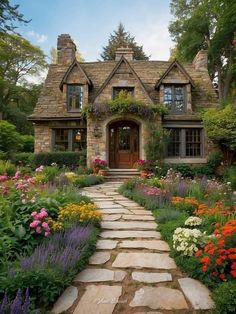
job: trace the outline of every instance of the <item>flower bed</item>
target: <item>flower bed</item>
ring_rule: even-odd
[[[75,173],[59,171],[56,165],[49,167],[40,166],[31,174],[22,174],[18,170],[14,175],[0,174],[0,306],[0,312],[23,313],[40,308],[45,308],[54,301],[70,282],[79,270],[86,265],[89,257],[95,249],[96,239],[101,218],[96,206],[86,197],[81,195],[75,186],[84,186],[99,183],[104,180],[99,176],[89,175],[79,175]],[[30,305],[26,302],[30,297]]]
[[[214,179],[208,180],[207,178],[193,179],[184,179],[181,174],[170,171],[166,177],[146,179],[133,179],[127,182],[120,187],[120,192],[134,200],[149,209],[153,210],[158,224],[158,228],[161,233],[163,238],[168,241],[171,247],[171,253],[180,267],[192,277],[201,280],[213,290],[213,297],[216,303],[216,313],[222,312],[222,308],[225,307],[224,313],[234,313],[236,310],[235,297],[236,285],[235,281],[236,275],[236,218],[235,195],[230,187],[230,182],[219,182]],[[224,295],[229,286],[232,292],[226,296],[227,303],[219,299],[219,290]]]

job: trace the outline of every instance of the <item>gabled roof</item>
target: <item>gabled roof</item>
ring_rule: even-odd
[[[65,73],[63,77],[59,86],[59,87],[62,91],[63,85],[65,83],[66,83],[68,77],[76,65],[80,71],[85,78],[86,82],[87,80],[88,85],[92,86],[92,82],[91,81],[88,77],[86,73],[83,68],[82,68],[80,64],[76,59],[76,57]]]
[[[156,82],[155,88],[158,88],[161,84],[162,82],[169,73],[174,67],[177,67],[182,73],[189,81],[194,88],[194,84],[192,79],[188,73],[186,71],[182,65],[176,60],[174,60],[170,65],[168,68],[160,78],[157,83]]]
[[[108,84],[120,66],[123,62],[125,63],[141,86],[142,89],[152,104],[153,102],[153,101],[149,95],[144,85],[139,77],[133,68],[124,56],[123,55],[119,61],[118,61],[113,69],[102,85],[97,92],[93,100],[93,101],[101,94],[104,89]]]

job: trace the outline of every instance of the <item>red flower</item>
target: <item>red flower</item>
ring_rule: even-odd
[[[202,250],[198,250],[195,254],[195,256],[199,257],[202,253]]]
[[[222,281],[223,280],[225,279],[225,275],[224,274],[220,274],[219,277]]]
[[[202,267],[202,271],[205,272],[207,271],[207,266],[205,265],[203,266]]]
[[[230,274],[235,278],[236,278],[236,270],[232,270],[231,272],[230,270]]]
[[[227,256],[231,259],[236,259],[236,254],[230,254]]]

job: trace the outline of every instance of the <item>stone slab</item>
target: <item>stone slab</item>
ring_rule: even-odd
[[[157,228],[157,224],[154,222],[130,222],[124,221],[126,222],[118,221],[114,221],[110,222],[110,221],[108,222],[101,222],[101,227],[104,229],[113,229],[111,230],[120,229],[127,229],[132,230],[130,229],[141,230],[154,230]]]
[[[103,204],[95,202],[95,203],[99,208],[104,209],[122,209],[123,207],[123,206],[115,204],[110,205],[108,204]]]
[[[130,210],[133,214],[138,215],[148,215],[152,216],[152,212],[150,211],[149,211],[142,209],[135,209],[131,208]]]
[[[127,207],[137,207],[137,203],[130,202],[118,200],[116,202],[121,205]]]
[[[211,294],[208,288],[198,281],[190,278],[182,278],[178,280],[178,281],[182,290],[194,309],[199,310],[197,309],[204,310],[208,310],[214,308],[214,303],[210,295]]]
[[[114,230],[112,231],[105,231],[100,234],[100,237],[105,238],[145,238],[153,238],[160,239],[161,237],[160,233],[156,231],[144,231],[124,230],[126,231],[120,230]]]
[[[170,255],[163,253],[150,253],[134,252],[132,253],[118,253],[115,260],[112,265],[112,267],[127,268],[144,268],[165,269],[176,269],[176,265],[173,259],[168,256]]]
[[[123,248],[143,248],[153,250],[164,251],[168,251],[170,250],[169,246],[165,241],[159,240],[138,240],[140,241],[135,240],[131,241],[132,240],[126,240],[119,243],[118,247]]]
[[[115,221],[120,219],[121,218],[121,214],[117,214],[119,215],[104,215],[102,218],[103,221]]]
[[[74,281],[77,282],[81,282],[88,283],[97,282],[116,281],[122,281],[126,275],[126,272],[121,270],[114,270],[116,271],[106,269],[98,268],[100,269],[91,268],[87,268],[80,272],[76,277]]]
[[[161,273],[143,272],[133,272],[132,274],[132,278],[137,281],[147,283],[155,283],[172,281],[172,275],[169,273]]]
[[[179,291],[180,290],[163,287],[143,287],[135,292],[135,295],[133,299],[129,305],[132,307],[142,306],[146,306],[152,309],[175,310],[189,309],[188,308],[188,306],[184,298],[183,293]]]
[[[132,214],[134,215],[124,215],[121,217],[125,220],[129,220],[142,221],[153,221],[156,219],[153,216],[149,215],[138,215]]]
[[[98,240],[97,243],[97,249],[115,249],[117,245],[118,241],[112,240]]]
[[[100,213],[101,212],[104,214],[130,214],[130,211],[124,208],[109,208],[105,209],[100,209]]]
[[[110,260],[111,254],[112,253],[106,252],[95,252],[89,259],[89,264],[93,265],[97,265],[104,264],[108,261]]]
[[[77,298],[78,296],[78,290],[77,288],[73,286],[70,286],[66,288],[66,289],[63,293],[58,299],[54,305],[52,310],[52,313],[58,314],[67,310],[71,307]]]
[[[74,314],[100,314],[98,313],[105,314],[112,314],[122,292],[122,286],[115,286],[97,285],[99,286],[91,285],[86,286],[86,291],[83,295],[73,313]]]

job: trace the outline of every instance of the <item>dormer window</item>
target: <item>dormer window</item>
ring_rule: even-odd
[[[176,114],[185,112],[185,87],[182,85],[165,85],[164,88],[164,103],[167,107],[170,113],[176,113]]]
[[[112,95],[113,97],[112,98],[114,99],[118,97],[119,93],[123,91],[124,92],[128,95],[134,96],[134,87],[113,87],[113,95]]]
[[[67,85],[67,105],[68,111],[73,112],[80,112],[82,108],[83,102],[83,86],[81,85],[75,84],[71,85]]]

